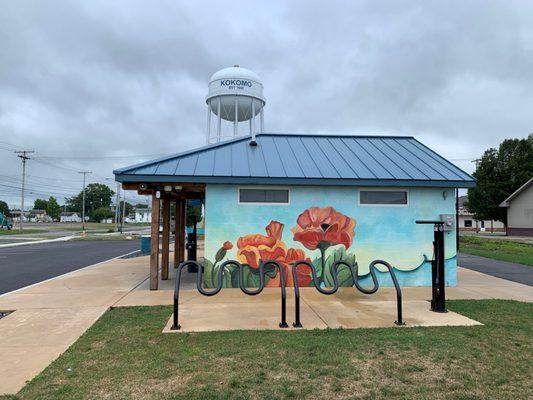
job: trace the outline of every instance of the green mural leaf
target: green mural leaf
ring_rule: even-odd
[[[204,286],[208,288],[215,288],[214,277],[213,271],[214,267],[212,262],[206,259],[205,259],[203,264],[204,268],[204,276],[203,274],[204,280]]]
[[[330,287],[334,285],[334,281],[332,271],[332,267],[334,263],[341,260],[353,265],[355,263],[356,257],[354,253],[347,253],[343,245],[326,251],[324,266],[323,282],[325,286]],[[353,286],[353,281],[349,267],[344,266],[340,266],[338,270],[338,281],[340,286]],[[322,259],[319,257],[312,262],[317,271],[317,275],[320,279],[322,275]]]

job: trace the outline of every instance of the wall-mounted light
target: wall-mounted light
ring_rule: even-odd
[[[447,191],[443,191],[442,194],[443,199],[446,200],[448,196],[448,192]]]
[[[177,185],[173,187],[175,188],[174,189],[177,191],[178,191],[182,190],[182,186]]]
[[[164,191],[167,192],[171,192],[172,188],[173,187],[169,185],[165,185],[164,187]]]

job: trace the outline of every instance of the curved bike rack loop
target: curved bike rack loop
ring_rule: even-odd
[[[255,289],[247,289],[244,285],[244,266],[239,262],[232,260],[228,260],[221,264],[218,275],[217,287],[210,291],[202,287],[203,281],[203,269],[202,265],[195,261],[184,261],[178,266],[176,274],[176,280],[174,293],[173,310],[173,324],[170,330],[179,330],[181,327],[178,321],[179,305],[179,297],[181,274],[184,268],[190,266],[197,266],[197,277],[196,284],[198,292],[205,296],[213,296],[219,293],[223,285],[223,274],[225,269],[229,266],[233,266],[239,268],[239,286],[242,292],[247,295],[254,296],[260,294],[265,287],[265,267],[270,265],[276,268],[280,276],[281,290],[281,321],[279,325],[280,328],[289,328],[286,319],[286,297],[285,276],[283,268],[275,261],[260,262],[259,269],[259,287]]]
[[[321,293],[327,295],[331,295],[337,292],[339,288],[338,277],[338,270],[339,266],[345,266],[349,268],[355,287],[361,292],[365,294],[374,294],[379,288],[379,282],[376,273],[376,265],[382,265],[386,267],[390,274],[396,290],[397,310],[397,320],[393,322],[397,325],[405,325],[402,316],[402,295],[400,287],[392,267],[388,262],[381,260],[375,260],[370,264],[369,269],[373,284],[371,288],[365,288],[359,283],[358,268],[358,264],[352,265],[345,261],[339,260],[332,265],[333,288],[324,288],[320,287],[315,268],[310,262],[304,261],[297,261],[292,264],[292,272],[294,284],[295,302],[295,321],[292,325],[296,328],[302,328],[300,317],[300,293],[297,272],[298,267],[304,265],[311,268],[313,282],[316,289]]]

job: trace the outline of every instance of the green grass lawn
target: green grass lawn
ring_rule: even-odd
[[[0,229],[0,236],[18,235],[23,234],[31,234],[35,233],[46,232],[46,230],[34,229],[23,229],[22,231],[17,227],[13,227],[13,229],[9,230],[4,230]]]
[[[513,262],[533,266],[533,245],[531,244],[514,242],[509,240],[501,240],[488,238],[469,236],[460,236],[460,252],[486,257],[498,260]]]
[[[482,322],[485,326],[461,327],[311,330],[292,332],[268,331],[246,331],[176,334],[162,334],[161,330],[171,315],[171,307],[136,307],[111,309],[65,353],[25,387],[17,396],[0,397],[6,399],[230,399],[335,398],[370,399],[524,399],[532,398],[533,366],[533,304],[495,300],[478,301],[449,301],[449,308]]]

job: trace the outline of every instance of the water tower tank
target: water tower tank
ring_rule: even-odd
[[[252,71],[235,65],[229,68],[225,68],[213,74],[209,81],[209,90],[206,98],[207,108],[207,143],[217,142],[225,138],[238,136],[243,129],[239,129],[239,122],[249,121],[249,133],[254,137],[256,132],[255,117],[260,115],[260,131],[263,131],[264,119],[263,111],[265,103],[263,95],[263,86],[260,77]],[[233,129],[223,129],[222,121],[228,121],[233,123]],[[216,128],[212,133],[211,124],[213,114],[216,118]]]

